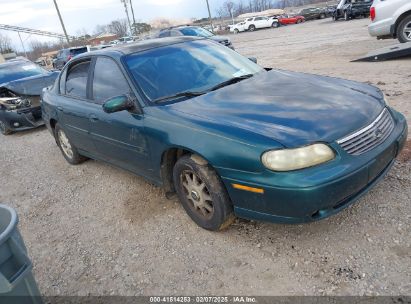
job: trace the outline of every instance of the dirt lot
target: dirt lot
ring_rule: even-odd
[[[411,238],[411,162],[405,156],[379,185],[352,207],[329,219],[305,225],[286,225],[259,223],[239,220],[229,229],[221,233],[208,232],[197,227],[187,216],[177,200],[167,201],[162,191],[138,177],[100,162],[89,161],[79,166],[70,166],[64,159],[47,130],[41,129],[0,138],[0,200],[16,208],[20,216],[20,227],[35,266],[34,272],[41,290],[45,295],[57,295],[118,294],[122,295],[185,294],[320,295],[324,294],[343,295],[411,295]],[[368,20],[334,23],[328,19],[297,25],[231,36],[238,51],[244,55],[257,57],[262,65],[290,70],[342,77],[377,84],[386,92],[393,106],[405,114],[411,123],[411,59],[379,63],[350,63],[349,61],[377,47],[395,43],[395,41],[378,41],[368,36],[366,27]]]

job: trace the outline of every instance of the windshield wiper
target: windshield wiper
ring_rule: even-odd
[[[152,100],[153,103],[157,103],[171,100],[182,97],[194,97],[202,95],[206,93],[207,92],[200,92],[188,91],[184,91],[186,92],[181,92],[176,94],[162,97]]]
[[[245,74],[245,75],[234,77],[216,85],[213,87],[209,89],[209,91],[213,91],[221,88],[238,82],[242,80],[250,78],[254,76],[254,74]]]

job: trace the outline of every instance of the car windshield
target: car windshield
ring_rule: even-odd
[[[263,68],[246,58],[226,47],[219,44],[204,40],[199,40],[171,45],[150,50],[144,52],[127,55],[124,60],[127,67],[135,80],[150,101],[185,92],[200,92],[208,90],[222,83],[234,78],[240,78],[241,76],[250,75],[265,71]]]
[[[0,65],[0,84],[32,76],[39,75],[47,73],[47,71],[35,64],[31,62],[25,61],[21,61],[19,62],[10,62]]]
[[[183,28],[179,30],[186,36],[196,36],[203,37],[207,38],[213,36],[214,34],[210,32],[203,28],[199,27],[190,27],[186,28]]]

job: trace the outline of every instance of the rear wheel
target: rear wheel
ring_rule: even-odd
[[[234,34],[238,34],[239,32],[239,30],[238,29],[234,29]]]
[[[299,19],[295,22],[298,24],[302,22],[302,21],[303,20]]]
[[[255,25],[250,25],[248,30],[252,32],[255,31],[256,28]]]
[[[398,26],[396,34],[398,39],[401,43],[411,42],[411,15],[409,16],[408,16],[403,20],[402,20]]]
[[[0,133],[4,135],[8,135],[12,133],[12,130],[8,128],[7,124],[4,121],[0,120]]]
[[[344,20],[347,21],[349,20],[349,16],[347,11],[344,11]]]
[[[55,127],[55,135],[56,141],[64,157],[70,164],[74,165],[79,164],[87,160],[87,158],[79,154],[78,150],[77,149],[72,143],[67,136],[64,130],[57,124]]]
[[[178,160],[173,169],[173,180],[179,199],[188,215],[196,224],[205,229],[214,231],[221,230],[229,226],[235,218],[232,205],[226,190],[220,179],[212,167],[207,164],[204,160],[200,161],[193,155],[185,155]]]
[[[278,28],[279,26],[279,22],[275,21],[272,23],[272,27],[274,28]]]
[[[325,14],[320,14],[319,18],[322,19],[324,19],[326,17]]]

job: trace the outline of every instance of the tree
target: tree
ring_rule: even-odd
[[[121,37],[126,36],[128,32],[128,28],[127,21],[126,19],[120,19],[113,21],[107,25],[107,30],[111,33],[115,34],[119,37]]]
[[[141,34],[146,32],[150,32],[152,27],[151,26],[151,25],[146,23],[140,22],[136,22],[138,23],[133,24],[133,26],[132,26],[135,32],[135,34]]]
[[[11,43],[11,39],[7,36],[0,34],[0,53],[10,53],[14,51]]]

